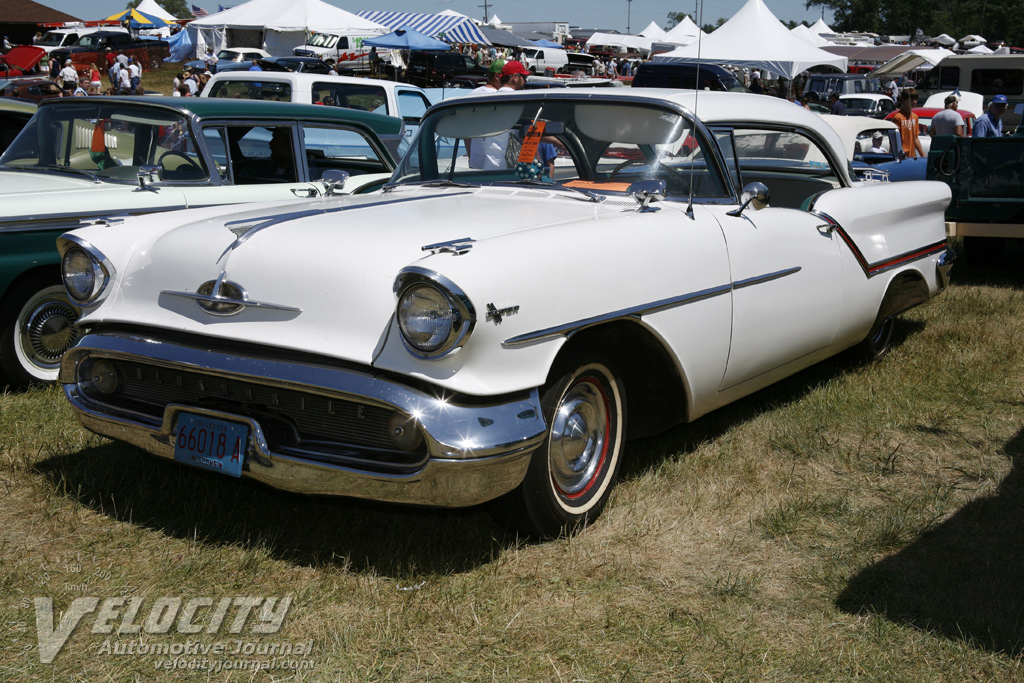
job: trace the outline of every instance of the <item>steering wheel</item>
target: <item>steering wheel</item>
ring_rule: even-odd
[[[168,157],[176,158],[182,160],[186,166],[186,170],[201,174],[203,174],[202,167],[191,158],[185,154],[174,150],[170,150],[161,155],[158,160],[158,163],[167,170],[181,170],[182,163],[172,169],[167,169],[165,161]]]

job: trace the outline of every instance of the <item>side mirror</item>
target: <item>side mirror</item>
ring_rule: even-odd
[[[745,186],[740,198],[742,204],[738,208],[727,212],[727,215],[734,216],[740,216],[746,207],[752,203],[755,210],[760,210],[767,207],[770,202],[770,192],[767,186],[759,182],[752,182]]]
[[[149,188],[149,184],[161,181],[163,168],[159,165],[140,165],[138,171],[139,189],[145,190]]]
[[[350,174],[346,171],[335,169],[327,169],[323,174],[320,179],[325,188],[325,196],[336,196],[342,189],[350,176]]]
[[[627,193],[633,197],[640,205],[638,212],[643,213],[656,211],[659,209],[648,206],[653,202],[664,200],[666,189],[666,181],[662,180],[643,180],[631,184],[627,189]]]

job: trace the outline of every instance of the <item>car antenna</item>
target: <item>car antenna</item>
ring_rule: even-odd
[[[703,4],[703,0],[695,0],[695,16],[698,17],[696,22],[698,27],[697,40],[698,45],[697,52],[697,62],[694,85],[695,87],[695,95],[693,113],[695,125],[697,120],[699,120],[697,114],[700,89],[700,68],[701,62],[702,32],[701,28]],[[693,210],[694,178],[694,160],[691,155],[690,164],[690,182],[688,203],[686,211],[686,215],[692,220],[695,220]],[[705,163],[707,163],[707,155],[705,154]],[[694,132],[696,132],[696,126],[694,126]]]

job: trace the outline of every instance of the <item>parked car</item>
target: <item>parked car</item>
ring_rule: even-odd
[[[155,97],[46,99],[30,122],[0,158],[0,201],[4,208],[0,224],[0,382],[15,386],[55,378],[62,353],[75,339],[77,308],[68,301],[60,285],[59,260],[53,243],[61,233],[86,221],[114,222],[116,217],[191,207],[320,196],[326,191],[322,176],[329,169],[350,173],[344,192],[357,192],[379,187],[395,167],[392,158],[380,137],[389,137],[397,145],[401,122],[394,118],[345,109],[216,99]]]
[[[875,118],[885,118],[890,114],[896,112],[897,108],[891,97],[886,94],[876,93],[860,93],[862,94],[841,95],[839,99],[846,109],[847,116],[863,116]]]
[[[214,98],[238,98],[296,102],[369,111],[400,118],[404,124],[403,138],[406,143],[412,138],[425,112],[431,103],[423,89],[413,85],[386,80],[346,76],[328,76],[307,73],[231,71],[214,75],[209,81],[200,96]],[[391,150],[397,158],[399,147]]]
[[[51,51],[51,57],[56,57],[62,62],[67,58],[71,59],[79,73],[88,74],[91,64],[102,64],[107,50],[133,58],[144,71],[156,70],[161,66],[163,59],[171,56],[168,42],[163,40],[135,39],[127,32],[122,30],[102,30],[82,35],[71,48],[62,48]]]
[[[217,53],[216,73],[233,70],[247,70],[252,67],[252,62],[256,60],[264,60],[270,58],[270,54],[265,50],[257,48],[224,48]],[[184,66],[194,70],[204,71],[208,66],[203,58],[185,62]]]
[[[64,93],[54,82],[46,78],[21,77],[12,79],[0,79],[0,96],[8,98],[18,98],[38,102],[44,99],[51,99],[63,97]]]
[[[411,83],[425,87],[450,86],[454,77],[470,78],[479,82],[485,81],[488,73],[486,68],[478,65],[471,56],[455,52],[443,52],[415,51],[411,53],[406,73],[407,80]]]
[[[46,55],[46,51],[36,46],[24,45],[19,45],[4,54],[0,54],[0,78],[7,79],[33,73]]]
[[[549,68],[554,73],[563,73],[568,70],[569,62],[568,54],[565,49],[538,47],[536,48],[525,48],[523,52],[523,64],[531,73],[543,75]]]
[[[694,419],[852,346],[877,359],[890,349],[895,316],[943,291],[951,262],[942,221],[950,190],[940,183],[855,183],[841,141],[818,116],[779,99],[733,93],[641,91],[607,88],[451,98],[433,107],[383,195],[171,213],[71,231],[59,240],[68,292],[83,307],[82,336],[65,356],[59,381],[83,425],[100,434],[131,443],[164,458],[293,491],[448,507],[488,503],[497,520],[529,535],[553,536],[595,519],[609,499],[627,437],[645,436]],[[564,148],[551,167],[536,162],[529,141],[544,135]],[[698,153],[681,154],[681,144],[692,135],[700,140]],[[507,148],[511,135],[527,141],[509,162]],[[473,160],[465,156],[465,139],[472,138]],[[729,141],[728,161],[717,140]]]
[[[670,88],[697,89],[699,83],[702,90],[705,86],[713,91],[748,92],[733,73],[717,65],[705,64],[699,65],[687,64],[644,62],[637,66],[632,82],[633,88]]]
[[[293,48],[294,56],[316,58],[326,60],[331,59],[340,65],[355,70],[370,71],[369,54],[369,48],[362,46],[362,41],[373,36],[362,34],[358,35],[352,34],[314,32],[310,33],[306,44]],[[390,53],[387,49],[378,51],[382,57]]]
[[[326,62],[318,58],[308,57],[271,57],[267,59],[257,61],[264,70],[272,70],[282,69],[287,71],[299,73],[322,74],[329,74],[333,67]]]
[[[10,97],[0,97],[0,155],[6,149],[35,113],[37,106],[34,102]]]
[[[831,93],[846,94],[878,93],[882,91],[880,79],[859,74],[814,73],[809,75],[804,88],[804,95],[822,101],[829,99]]]

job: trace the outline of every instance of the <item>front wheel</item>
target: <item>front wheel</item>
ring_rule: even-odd
[[[74,324],[81,312],[70,301],[63,286],[51,284],[41,279],[26,281],[12,290],[0,315],[0,375],[13,387],[23,387],[33,383],[56,381],[63,353],[77,340],[78,331]]]
[[[548,427],[545,441],[532,456],[528,471],[520,486],[493,504],[492,513],[499,522],[530,536],[552,538],[574,530],[597,518],[608,500],[619,468],[625,433],[625,395],[620,381],[606,364],[596,360],[581,365],[560,377],[545,389],[541,403]]]

